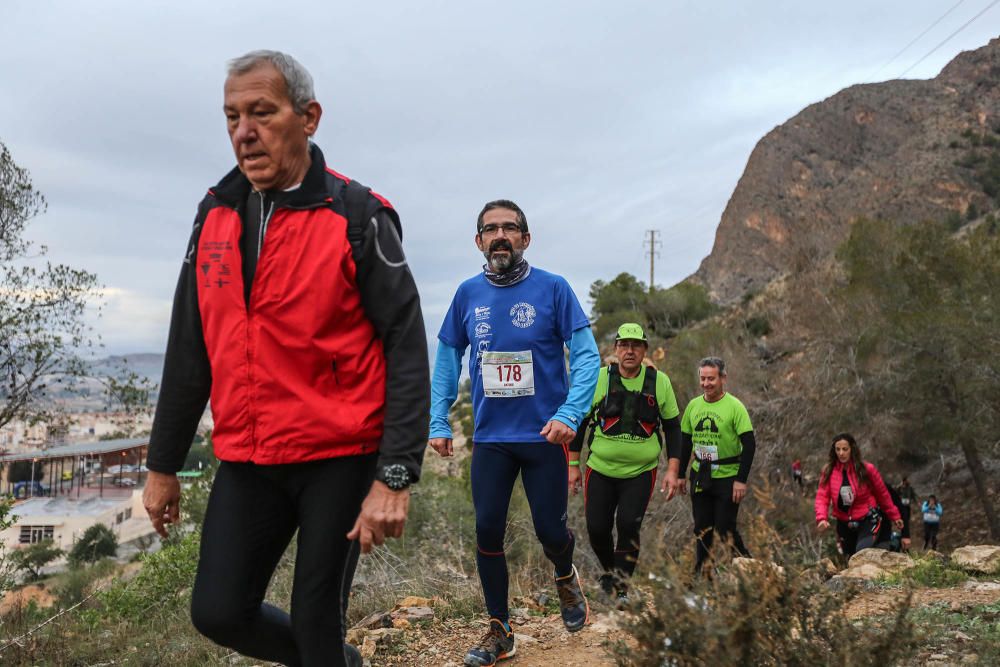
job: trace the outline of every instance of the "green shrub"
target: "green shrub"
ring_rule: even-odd
[[[657,667],[676,665],[720,666],[725,665],[866,665],[882,667],[904,663],[916,647],[909,616],[909,597],[905,598],[888,618],[878,623],[850,620],[844,611],[853,591],[836,592],[784,559],[785,543],[767,524],[766,509],[751,521],[750,538],[757,560],[739,566],[726,560],[717,548],[718,566],[712,579],[693,578],[690,556],[678,559],[666,556],[652,568],[652,599],[627,619],[626,628],[635,639],[634,645],[620,642],[615,649],[620,665]]]
[[[94,562],[106,557],[116,557],[118,544],[116,536],[106,525],[98,523],[88,528],[83,535],[74,545],[70,552],[68,559],[71,565],[78,566],[84,563]]]
[[[966,581],[971,577],[961,569],[934,558],[918,558],[914,567],[906,571],[885,578],[883,582],[890,585],[902,585],[938,588],[952,587]]]
[[[91,592],[93,583],[109,576],[114,572],[115,563],[107,558],[96,562],[91,567],[73,567],[54,577],[52,588],[57,596],[60,606],[65,608],[73,605],[81,601]]]
[[[41,568],[63,555],[62,549],[55,547],[52,539],[47,539],[21,548],[12,552],[10,558],[14,569],[26,573],[29,581],[37,580],[41,575]]]
[[[755,337],[760,337],[768,335],[771,331],[770,323],[767,317],[760,315],[756,315],[749,318],[745,321],[745,327],[749,334]]]
[[[142,569],[134,579],[117,585],[104,592],[99,598],[107,616],[116,620],[141,624],[148,621],[150,609],[156,609],[157,613],[164,613],[187,607],[198,561],[200,533],[194,530],[182,536],[176,542],[166,545],[158,552],[144,557]]]

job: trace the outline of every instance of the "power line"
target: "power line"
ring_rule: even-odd
[[[868,77],[868,81],[873,81],[878,74],[891,64],[912,46],[934,28],[966,0],[960,0],[938,18],[927,28],[913,39],[898,52],[876,70],[873,74]]]
[[[985,13],[994,6],[1000,3],[1000,0],[993,0],[990,4],[957,29],[931,50],[903,72],[896,78],[901,78],[921,63],[963,30]]]

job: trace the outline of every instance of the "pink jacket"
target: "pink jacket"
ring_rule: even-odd
[[[875,466],[869,462],[864,463],[868,477],[868,483],[859,488],[858,480],[853,465],[844,465],[838,461],[828,478],[819,485],[815,501],[815,514],[817,523],[829,519],[829,507],[833,503],[833,516],[839,520],[861,520],[873,506],[878,505],[884,514],[894,521],[901,519],[900,512],[893,502],[887,488]],[[846,467],[849,483],[854,493],[854,499],[848,514],[839,509],[838,502],[843,471]]]

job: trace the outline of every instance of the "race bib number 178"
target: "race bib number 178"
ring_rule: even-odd
[[[513,397],[530,396],[535,394],[532,357],[531,350],[520,352],[487,351],[483,353],[481,362],[483,386],[485,396],[506,398]]]

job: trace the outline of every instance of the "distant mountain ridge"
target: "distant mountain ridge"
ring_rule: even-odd
[[[731,304],[793,270],[826,258],[845,240],[852,221],[860,217],[876,217],[903,223],[945,218],[995,207],[972,169],[956,164],[960,155],[956,140],[971,133],[989,135],[1000,129],[1000,37],[980,49],[961,53],[932,80],[895,80],[852,86],[807,108],[766,135],[757,144],[721,218],[713,248],[691,279],[707,287],[714,301]]]

